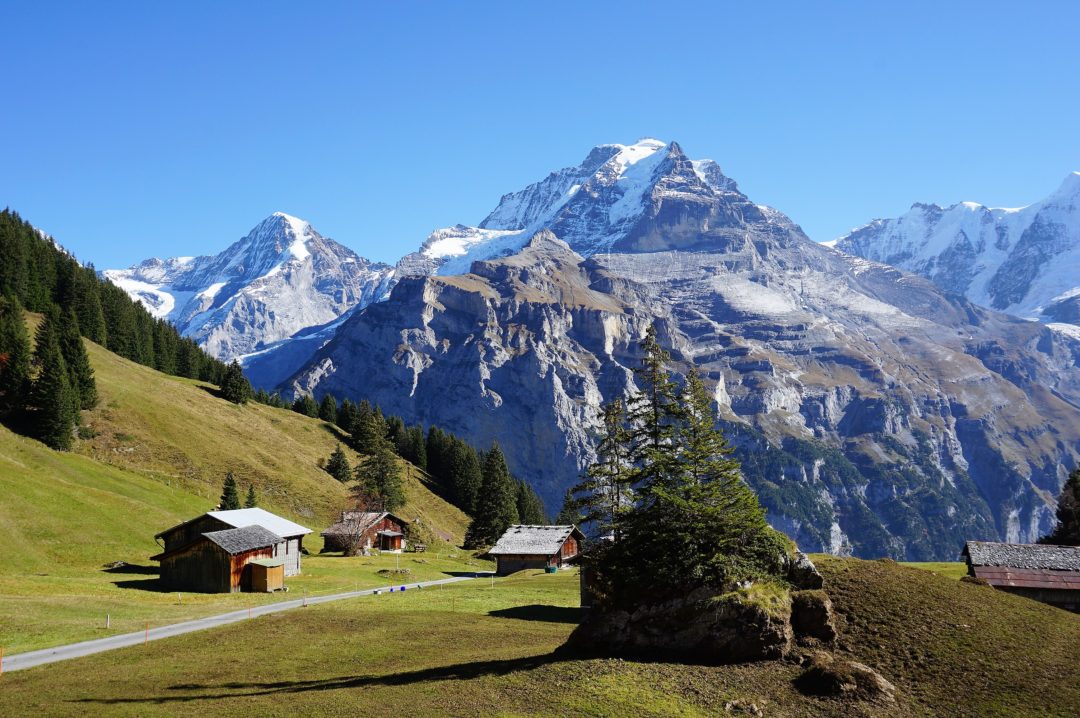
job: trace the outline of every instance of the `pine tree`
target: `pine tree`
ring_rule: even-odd
[[[449,475],[446,479],[451,491],[454,503],[468,515],[474,516],[476,512],[478,497],[483,479],[482,467],[476,450],[464,441],[456,437],[452,437],[449,463],[447,471]]]
[[[569,489],[564,495],[562,507],[555,519],[555,525],[579,525],[585,522],[585,517],[581,514],[578,503]]]
[[[244,508],[257,508],[257,496],[253,484],[249,484],[249,485],[244,505]]]
[[[32,421],[35,436],[50,447],[59,450],[70,450],[73,440],[73,428],[78,418],[77,396],[70,385],[70,375],[61,352],[54,311],[46,316],[37,330],[34,363],[38,369],[38,375],[31,387],[29,403],[35,410]]]
[[[338,408],[336,400],[334,396],[330,394],[326,394],[320,402],[318,412],[318,417],[324,421],[332,423],[338,423]]]
[[[1040,539],[1039,543],[1057,545],[1080,546],[1080,468],[1075,468],[1070,474],[1059,496],[1056,514],[1057,523],[1054,530],[1048,535]]]
[[[493,545],[509,526],[517,523],[519,519],[517,511],[517,489],[506,465],[504,457],[497,441],[485,456],[483,471],[483,481],[477,501],[476,513],[468,528],[465,541],[466,548],[474,548]]]
[[[326,471],[337,480],[343,483],[347,482],[353,478],[352,471],[346,456],[339,443],[329,458],[326,465]]]
[[[407,428],[401,436],[398,443],[398,454],[419,468],[427,470],[426,442],[423,427],[416,425]]]
[[[292,411],[314,418],[318,417],[318,405],[312,397],[308,395],[299,395],[294,401],[292,405]]]
[[[383,438],[376,443],[370,455],[356,466],[355,475],[360,491],[379,500],[384,511],[393,511],[406,503],[401,476],[401,466],[387,439]]]
[[[80,332],[77,318],[73,309],[69,308],[63,315],[58,325],[60,346],[69,374],[69,381],[78,402],[78,409],[89,409],[97,405],[98,397],[94,373]]]
[[[346,398],[341,402],[337,412],[337,425],[347,432],[351,432],[357,416],[357,407],[350,399]]]
[[[30,385],[31,349],[22,309],[16,298],[12,297],[8,299],[0,299],[0,414],[23,410]]]
[[[244,375],[238,361],[234,360],[227,367],[220,385],[222,397],[235,404],[245,404],[252,396],[252,387]]]
[[[386,423],[379,412],[361,412],[353,437],[354,447],[360,454],[372,455],[384,449],[394,451],[388,439]]]
[[[618,538],[618,524],[622,515],[632,504],[633,496],[632,485],[636,478],[629,461],[630,445],[630,434],[626,426],[625,410],[621,400],[617,399],[603,408],[603,432],[597,447],[597,461],[587,469],[585,478],[570,490],[570,504],[563,506],[582,522],[591,523],[596,534]]]
[[[679,409],[676,396],[677,388],[666,368],[671,356],[658,343],[655,326],[650,325],[640,346],[644,354],[641,367],[634,369],[641,388],[628,402],[627,413],[630,428],[627,458],[635,466],[634,483],[661,486],[670,481],[675,472],[675,457],[672,446]]]
[[[541,499],[532,488],[523,480],[517,481],[516,504],[519,523],[527,525],[547,525],[547,519]]]
[[[241,508],[235,479],[232,472],[227,472],[223,484],[223,491],[219,501],[219,510],[235,510]]]

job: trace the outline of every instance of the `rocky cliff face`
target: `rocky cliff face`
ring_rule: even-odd
[[[1080,319],[1077,303],[1080,299],[1080,173],[1071,173],[1058,190],[1042,201],[1020,209],[989,208],[969,201],[945,208],[931,204],[915,204],[907,214],[896,219],[876,220],[838,240],[835,247],[849,253],[886,263],[931,279],[947,291],[963,294],[976,303],[1022,317],[1046,322],[1076,324]]]
[[[104,275],[146,305],[155,315],[170,320],[184,335],[194,338],[208,353],[222,359],[244,358],[309,328],[330,323],[348,311],[386,296],[394,273],[390,266],[369,262],[343,246],[320,235],[305,221],[277,212],[256,226],[249,234],[217,255],[192,258],[151,259],[126,270],[105,270]],[[310,352],[276,374],[279,380],[293,371]]]
[[[290,384],[293,391],[367,398],[408,420],[444,426],[482,446],[498,439],[516,474],[533,482],[552,508],[592,457],[600,404],[634,390],[633,369],[641,359],[637,347],[647,325],[655,322],[679,372],[696,364],[712,383],[728,434],[738,446],[747,476],[769,508],[771,521],[808,549],[922,559],[954,557],[965,539],[983,536],[1032,541],[1051,524],[1051,502],[1080,449],[1080,344],[1059,332],[986,310],[940,291],[931,282],[814,244],[782,213],[751,203],[732,182],[691,162],[673,142],[631,162],[611,161],[626,152],[624,146],[597,147],[582,166],[596,168],[567,199],[581,173],[558,173],[522,192],[506,196],[481,228],[460,227],[445,237],[458,242],[453,253],[428,252],[428,268],[441,274],[403,277],[386,300],[351,316]],[[468,274],[448,274],[447,259],[477,258]]]

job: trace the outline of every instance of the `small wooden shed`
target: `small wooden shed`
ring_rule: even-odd
[[[274,559],[274,547],[281,543],[281,537],[259,526],[205,532],[184,546],[151,557],[161,563],[160,581],[167,589],[211,593],[253,591],[252,562],[262,559]]]
[[[968,541],[962,553],[967,561],[969,575],[982,579],[997,589],[1020,595],[1076,612],[1080,612],[1080,547],[1039,544],[1017,544],[977,541]]]
[[[585,537],[575,525],[557,525],[553,526],[531,525],[511,525],[488,554],[497,560],[497,573],[503,575],[526,569],[541,569],[551,567],[560,567],[579,555],[581,542]]]
[[[250,562],[252,591],[257,592],[271,592],[284,590],[284,575],[285,559],[280,558],[256,559]]]

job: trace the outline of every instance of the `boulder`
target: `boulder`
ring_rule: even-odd
[[[896,688],[875,670],[864,664],[858,662],[837,658],[831,654],[819,651],[808,656],[804,664],[806,669],[796,680],[796,686],[805,694],[877,701],[894,702]]]
[[[837,633],[834,621],[833,606],[827,594],[822,590],[795,591],[792,595],[791,622],[794,635],[798,643],[811,643],[815,641],[827,644],[831,643],[836,639]]]
[[[787,578],[792,585],[799,589],[809,590],[823,588],[823,577],[805,553],[797,551],[794,556],[789,558],[787,562]]]

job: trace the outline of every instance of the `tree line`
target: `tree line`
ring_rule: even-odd
[[[93,407],[97,400],[96,385],[82,338],[86,338],[119,355],[162,372],[221,384],[227,365],[207,355],[193,340],[181,337],[172,324],[154,317],[120,288],[98,277],[94,266],[82,266],[9,208],[0,212],[0,421],[13,430],[34,436],[57,450],[70,449],[81,410]],[[44,315],[31,344],[26,325],[24,310]]]
[[[548,522],[541,500],[531,486],[511,475],[497,442],[487,451],[479,451],[463,439],[436,426],[406,425],[401,417],[384,415],[380,408],[364,400],[357,403],[345,398],[339,405],[334,396],[327,394],[319,402],[307,395],[297,397],[290,407],[296,412],[336,424],[347,433],[349,446],[364,457],[355,467],[350,466],[346,455],[339,445],[327,460],[325,469],[341,482],[356,481],[354,496],[367,505],[375,505],[383,510],[392,511],[405,503],[397,456],[424,470],[433,479],[437,492],[472,518],[466,542],[469,547],[491,545],[512,523],[543,524]],[[271,405],[286,406],[279,396],[256,392],[256,399]]]

